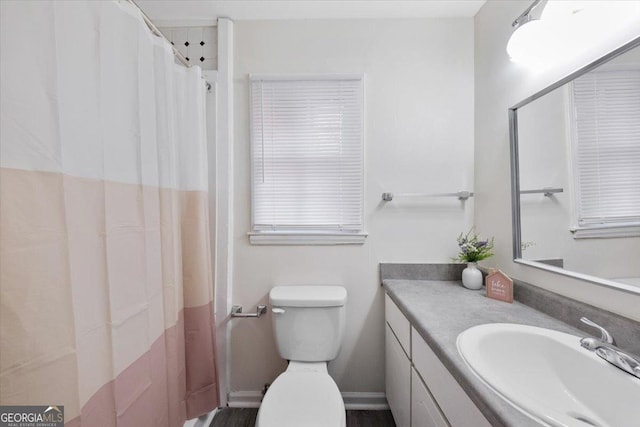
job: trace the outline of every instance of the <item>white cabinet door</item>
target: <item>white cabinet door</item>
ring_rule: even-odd
[[[385,349],[385,368],[386,396],[397,427],[410,427],[410,406],[411,400],[410,395],[411,387],[410,383],[411,367],[409,359],[408,359],[389,325],[385,323],[386,336]]]
[[[451,426],[456,427],[491,427],[491,425],[449,371],[417,332],[412,327],[412,360],[416,370],[424,380],[441,410]]]
[[[410,357],[411,351],[410,345],[411,331],[411,327],[409,322],[397,306],[389,296],[388,294],[385,294],[385,317],[386,321],[393,331],[395,335],[408,357]]]
[[[429,391],[413,367],[411,373],[411,427],[449,427],[449,425],[438,407]]]

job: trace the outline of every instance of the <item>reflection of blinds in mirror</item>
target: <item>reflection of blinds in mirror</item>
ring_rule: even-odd
[[[361,76],[331,76],[307,79],[267,78],[253,76],[251,83],[251,102],[253,231],[291,231],[355,233],[363,230],[363,140],[362,127],[363,93]]]
[[[579,226],[640,223],[640,66],[618,70],[591,72],[576,79],[572,84],[572,123],[574,174],[576,193],[576,203]]]

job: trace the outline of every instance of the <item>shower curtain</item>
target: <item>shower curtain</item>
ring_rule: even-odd
[[[63,405],[67,426],[180,426],[185,420],[204,414],[218,405],[213,308],[213,293],[208,209],[205,119],[205,85],[199,68],[176,65],[169,43],[151,34],[134,5],[115,1],[1,1],[0,284],[0,405]]]

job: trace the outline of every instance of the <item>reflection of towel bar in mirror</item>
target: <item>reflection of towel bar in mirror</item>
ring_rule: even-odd
[[[537,194],[541,193],[546,197],[550,197],[555,193],[559,193],[563,192],[563,188],[554,188],[546,187],[546,188],[530,190],[523,190],[518,193],[523,194]]]
[[[382,193],[382,200],[387,202],[392,201],[396,197],[423,197],[427,198],[432,197],[456,197],[460,200],[467,200],[471,197],[473,197],[473,192],[465,191],[461,191],[453,193],[437,193],[433,194],[425,193],[396,193],[398,194],[390,193]]]

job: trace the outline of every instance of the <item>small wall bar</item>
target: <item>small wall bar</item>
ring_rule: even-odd
[[[460,200],[467,200],[471,197],[473,197],[474,192],[464,191],[458,191],[460,192],[448,193],[436,193],[432,194],[426,193],[392,193],[386,192],[382,194],[382,200],[386,202],[391,202],[394,198],[399,197],[403,198],[408,197],[430,198],[437,197],[456,197]]]
[[[541,193],[546,197],[550,197],[555,193],[561,193],[563,192],[563,188],[555,188],[547,187],[547,188],[528,190],[522,190],[518,192],[521,194],[537,194]]]

